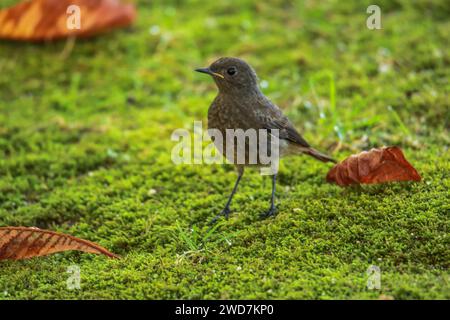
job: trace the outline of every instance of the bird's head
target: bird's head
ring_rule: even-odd
[[[247,93],[255,91],[259,92],[258,85],[257,75],[250,65],[241,59],[230,57],[223,57],[212,63],[209,67],[197,69],[195,71],[208,74],[212,76],[220,92],[225,93]]]

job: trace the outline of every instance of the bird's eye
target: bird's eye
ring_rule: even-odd
[[[227,71],[228,75],[232,76],[236,74],[237,72],[237,71],[236,67],[231,67],[227,69]]]

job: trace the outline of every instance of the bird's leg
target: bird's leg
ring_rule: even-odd
[[[222,215],[226,217],[228,220],[229,213],[231,212],[230,207],[231,202],[235,193],[236,193],[239,183],[243,175],[243,169],[239,169],[238,173],[238,177],[236,181],[233,189],[229,197],[224,209],[209,223],[211,224],[215,223]]]
[[[276,182],[276,175],[275,173],[272,177],[272,188],[271,201],[271,205],[268,211],[263,214],[262,216],[265,217],[273,216],[276,212],[275,200]]]

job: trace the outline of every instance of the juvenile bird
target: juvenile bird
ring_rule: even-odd
[[[206,68],[195,69],[195,71],[208,74],[212,76],[219,90],[218,94],[212,103],[208,111],[208,129],[218,129],[225,138],[227,129],[239,129],[246,130],[250,129],[261,130],[278,130],[279,144],[279,156],[294,154],[306,154],[324,162],[337,162],[330,157],[319,152],[310,146],[297,131],[289,120],[282,112],[279,107],[272,103],[260,90],[256,73],[245,61],[237,58],[224,57],[219,59]],[[237,168],[238,176],[233,189],[223,210],[214,218],[213,223],[223,214],[227,219],[230,212],[230,205],[244,171],[244,167],[250,165],[248,162],[243,163],[236,163],[236,157],[227,160],[233,161]],[[272,175],[272,183],[271,206],[263,216],[269,216],[274,215],[276,211],[275,202],[276,174]],[[233,142],[223,138],[222,145],[215,143],[219,150],[226,150],[226,144]],[[247,161],[250,155],[246,153],[245,160]],[[252,151],[246,148],[247,153]]]

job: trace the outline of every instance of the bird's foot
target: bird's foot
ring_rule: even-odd
[[[275,206],[273,204],[269,209],[269,210],[265,212],[260,215],[262,219],[263,218],[267,218],[273,216],[277,213],[277,210]]]
[[[229,215],[231,212],[230,208],[227,205],[218,215],[211,220],[210,225],[214,224],[221,216],[225,216],[226,219],[228,219]]]

